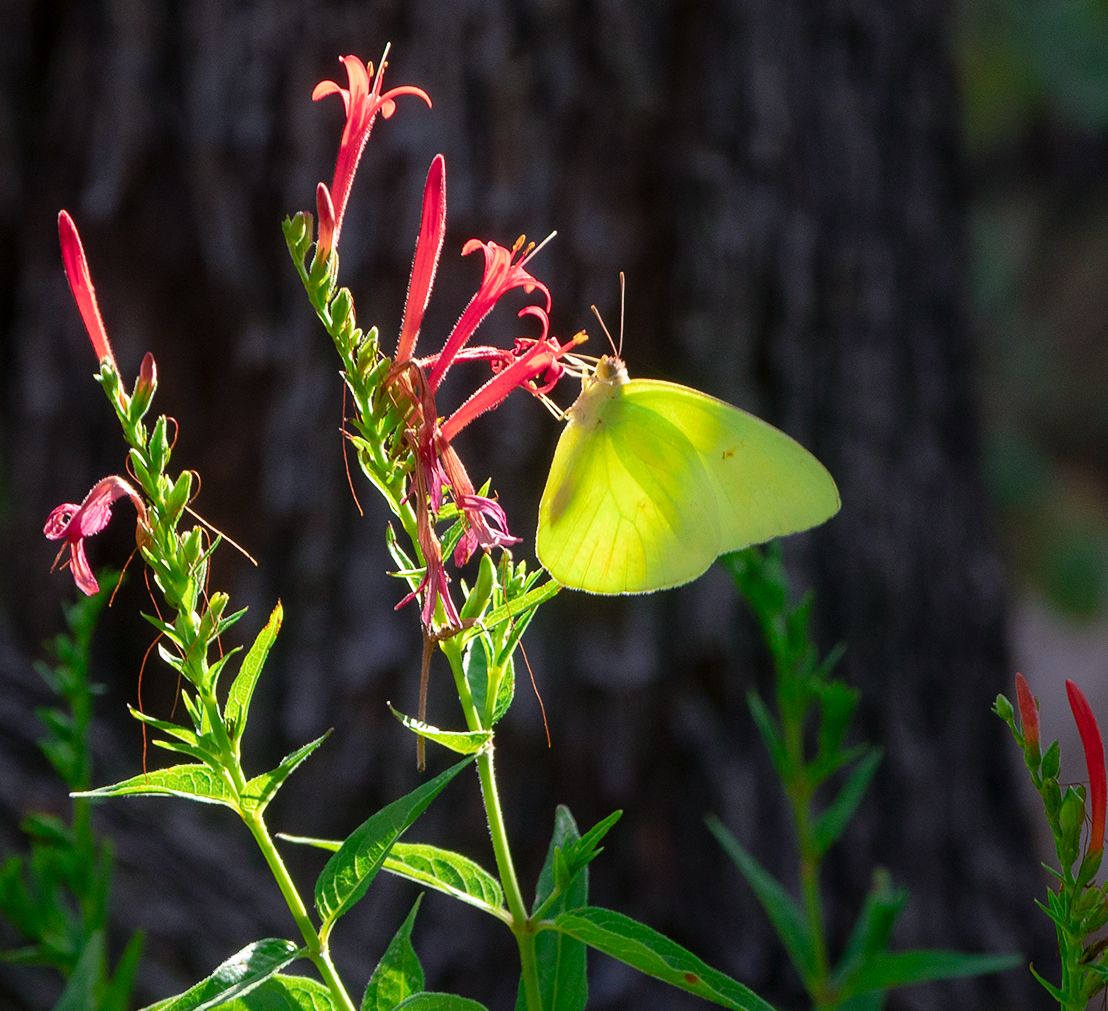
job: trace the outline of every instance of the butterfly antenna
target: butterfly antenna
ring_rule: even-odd
[[[605,334],[616,357],[619,357],[619,350],[616,345],[597,308],[594,303],[590,308],[598,320]],[[621,336],[622,334],[622,326],[621,328]]]
[[[620,309],[619,347],[617,351],[617,358],[622,359],[622,349],[624,333],[625,303],[625,275],[622,270],[619,275],[620,279],[621,298]]]

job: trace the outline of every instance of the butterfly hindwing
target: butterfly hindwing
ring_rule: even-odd
[[[813,527],[836,513],[841,503],[835,483],[823,465],[794,439],[764,421],[725,402],[684,386],[653,380],[632,380],[623,389],[624,400],[647,407],[678,425],[696,450],[713,484],[718,507],[720,537],[719,554]]]

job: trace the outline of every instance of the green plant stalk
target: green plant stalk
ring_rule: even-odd
[[[505,899],[512,916],[511,928],[519,947],[522,979],[529,1011],[543,1011],[537,971],[534,925],[527,912],[512,859],[495,778],[492,749],[488,748],[477,756],[477,765],[490,834]]]
[[[343,1011],[354,1011],[354,1005],[331,960],[326,942],[321,937],[310,918],[302,898],[279,852],[276,848],[266,826],[263,813],[257,809],[249,811],[240,808],[240,815],[254,838],[266,861],[308,949],[309,957],[319,970],[337,1005]],[[201,697],[220,749],[221,763],[238,796],[242,797],[246,793],[247,782],[240,763],[237,759],[214,695],[205,690]]]
[[[821,861],[816,848],[812,826],[810,805],[812,790],[806,776],[803,749],[803,728],[801,722],[794,718],[792,707],[779,704],[790,769],[789,782],[785,784],[792,811],[799,855],[799,876],[804,907],[807,917],[814,958],[814,978],[806,981],[816,1009],[832,1008],[838,1003],[828,988],[829,972],[822,906],[819,883]]]
[[[534,924],[527,912],[511,853],[495,777],[492,741],[478,756],[476,761],[489,830],[501,885],[511,917],[510,927],[519,947],[523,985],[529,1011],[543,1011],[537,968]],[[460,652],[449,639],[444,645],[455,679],[467,726],[472,730],[482,728],[484,724],[474,702],[462,669]],[[496,689],[490,677],[490,691]]]

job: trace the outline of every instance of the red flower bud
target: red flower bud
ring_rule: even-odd
[[[1108,773],[1106,773],[1103,741],[1098,725],[1087,700],[1081,691],[1072,680],[1066,680],[1066,688],[1071,708],[1084,747],[1089,778],[1090,818],[1090,833],[1087,854],[1091,855],[1100,852],[1103,847],[1106,810],[1108,806]]]
[[[1017,698],[1024,738],[1025,746],[1038,747],[1040,730],[1038,707],[1037,701],[1032,694],[1025,678],[1021,673],[1016,673],[1016,680]]]

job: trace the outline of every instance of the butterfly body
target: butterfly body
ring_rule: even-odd
[[[693,389],[662,381],[629,378],[621,360],[606,356],[583,382],[582,393],[567,413],[568,423],[559,440],[540,508],[536,550],[540,560],[558,583],[596,593],[646,593],[679,585],[700,576],[720,554],[814,526],[835,514],[840,504],[837,488],[823,465],[790,437],[748,413]]]

